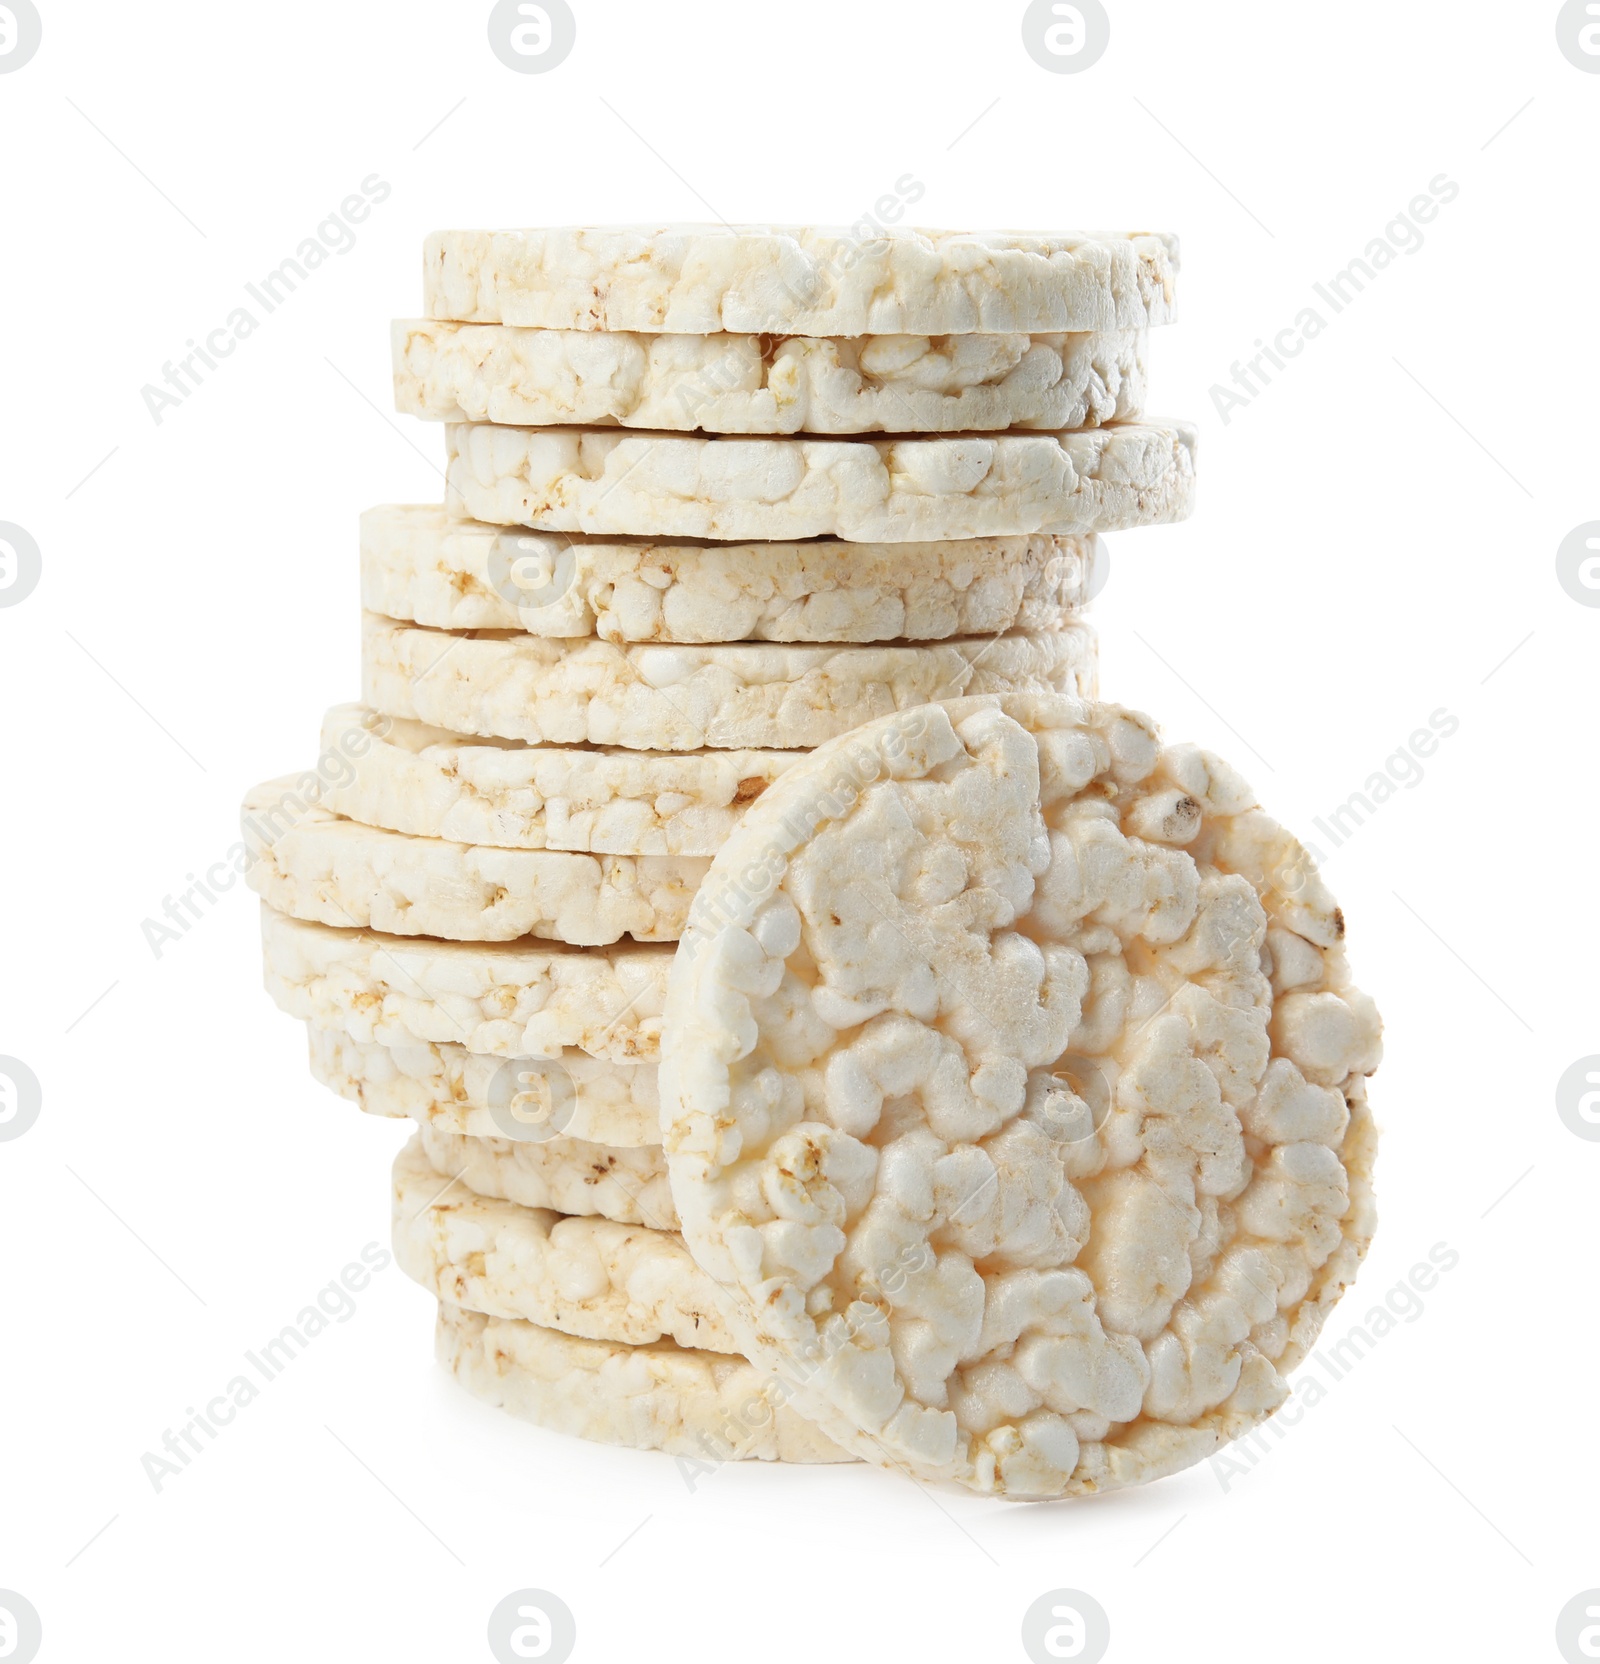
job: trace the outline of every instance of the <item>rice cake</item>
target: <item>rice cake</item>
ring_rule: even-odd
[[[661,1147],[611,1147],[562,1136],[539,1142],[498,1138],[470,1138],[441,1131],[434,1123],[419,1126],[418,1145],[441,1180],[453,1179],[478,1196],[575,1216],[594,1216],[669,1232],[678,1226]]]
[[[439,506],[384,506],[364,513],[361,526],[362,600],[368,611],[438,629],[520,630],[557,639],[596,635],[614,643],[817,642],[936,641],[955,636],[1054,629],[1086,605],[1099,551],[1093,537],[990,537],[947,542],[864,544],[825,539],[807,542],[720,544],[690,541],[606,541],[453,519]]]
[[[668,1338],[680,1346],[731,1354],[737,1351],[718,1314],[711,1285],[676,1234],[592,1217],[576,1217],[479,1196],[440,1178],[415,1139],[398,1154],[392,1170],[392,1243],[401,1271],[444,1302],[488,1316],[520,1319],[571,1335],[637,1346]]]
[[[719,852],[673,966],[661,1074],[664,1143],[686,1242],[715,1282],[740,1349],[793,1390],[795,1407],[859,1455],[917,1476],[1022,1499],[1089,1493],[1147,1481],[1190,1465],[1268,1417],[1371,1240],[1373,1128],[1364,1083],[1381,1056],[1378,1014],[1348,980],[1343,918],[1302,847],[1263,813],[1235,771],[1195,746],[1164,746],[1149,720],[1114,706],[1019,698],[963,701],[888,718],[821,750],[772,789]]]
[[[1176,237],[1148,232],[957,232],[872,225],[862,228],[733,226],[693,224],[659,227],[571,227],[433,233],[424,246],[425,311],[430,318],[542,328],[706,335],[722,332],[859,336],[876,334],[1037,333],[1139,329],[1173,321],[1179,253]]]
[[[447,1134],[542,1141],[560,1135],[626,1148],[660,1145],[658,1072],[656,1064],[612,1062],[571,1048],[552,1058],[507,1058],[468,1051],[461,1045],[404,1038],[387,1045],[307,1023],[310,1072],[318,1082],[371,1115],[415,1121]]]
[[[298,777],[285,777],[254,788],[245,798],[241,820],[251,861],[245,873],[249,886],[277,911],[312,922],[469,942],[508,942],[531,936],[585,946],[606,946],[628,935],[638,941],[676,941],[694,892],[708,868],[705,859],[520,850],[455,842],[374,827],[340,816],[300,795]]]
[[[901,335],[831,338],[737,334],[692,335],[533,329],[429,320],[400,320],[391,329],[396,409],[424,419],[540,427],[590,425],[750,435],[985,432],[1080,429],[1141,418],[1148,389],[1144,333]]]
[[[809,748],[883,714],[960,694],[1019,691],[1093,693],[1097,677],[1097,649],[1092,630],[1079,623],[1048,634],[969,638],[923,646],[783,646],[765,643],[689,647],[553,641],[507,633],[457,634],[426,630],[368,614],[363,626],[363,699],[375,711],[464,733],[553,745],[588,744],[654,751]]]
[[[516,1319],[487,1317],[440,1302],[435,1354],[473,1397],[550,1430],[638,1450],[656,1450],[706,1463],[751,1459],[834,1464],[854,1459],[793,1413],[780,1390],[742,1359],[679,1347],[667,1340],[640,1347],[572,1337]]]
[[[871,439],[722,438],[588,428],[523,428],[478,424],[446,424],[447,508],[456,518],[556,532],[741,541],[831,537],[853,542],[918,542],[1036,534],[1084,535],[1182,521],[1193,511],[1196,433],[1189,424],[1152,420],[1083,432]]]
[[[626,943],[609,948],[574,948],[559,944],[470,944],[398,937],[295,920],[263,904],[261,911],[265,987],[277,1005],[288,1015],[368,1041],[395,1046],[415,1041],[458,1044],[467,1050],[509,1059],[558,1056],[569,1047],[617,1063],[657,1062],[665,989],[672,953],[670,946]]]
[[[619,749],[540,746],[461,735],[410,720],[384,717],[357,704],[330,709],[322,729],[323,755],[347,759],[348,771],[329,769],[319,799],[330,810],[368,824],[423,836],[512,849],[569,850],[600,854],[706,857],[714,854],[750,803],[805,752],[734,750],[657,754]]]

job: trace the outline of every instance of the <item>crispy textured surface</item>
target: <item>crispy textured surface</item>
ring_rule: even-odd
[[[1147,390],[1145,338],[1141,332],[820,338],[749,335],[673,335],[522,328],[402,319],[392,327],[395,402],[400,412],[429,419],[531,426],[614,425],[675,431],[763,435],[798,434],[1001,432],[1013,428],[1067,431],[1141,417]]]
[[[693,893],[708,868],[704,859],[517,850],[447,841],[365,825],[339,816],[299,795],[297,777],[287,777],[254,787],[244,800],[241,822],[252,859],[246,881],[272,908],[297,918],[339,926],[473,942],[508,942],[531,936],[580,945],[607,946],[627,935],[639,941],[674,941],[681,933]]]
[[[617,647],[603,642],[561,642],[497,633],[471,636],[424,630],[367,613],[363,631],[364,703],[384,715],[429,723],[463,733],[558,745],[583,743],[655,751],[812,747],[885,713],[964,693],[1056,690],[1092,693],[1098,665],[1095,638],[1084,624],[1045,634],[963,639],[935,645],[807,647],[752,644]]]
[[[515,849],[568,849],[604,854],[707,857],[714,854],[750,803],[805,752],[733,750],[668,754],[575,747],[528,746],[519,742],[469,738],[417,722],[379,716],[357,704],[330,709],[322,729],[323,754],[349,759],[348,775],[322,785],[321,800],[328,808],[361,822],[424,836]]]
[[[1190,745],[1163,746],[1149,720],[1116,707],[1020,697],[964,701],[889,718],[820,751],[776,785],[727,842],[702,890],[672,972],[661,1076],[664,1140],[686,1241],[714,1280],[741,1350],[794,1386],[796,1407],[862,1456],[930,1478],[1024,1499],[1107,1490],[1176,1472],[1268,1416],[1371,1239],[1373,1130],[1364,1087],[1381,1054],[1378,1014],[1348,980],[1343,918],[1302,847],[1257,808],[1251,790],[1226,763]]]
[[[1181,521],[1193,511],[1196,431],[1184,423],[1151,421],[1082,432],[893,439],[721,438],[577,428],[540,429],[457,423],[446,426],[448,506],[452,514],[490,523],[559,532],[772,541],[833,536],[854,542],[909,542],[1050,533],[1078,535]]]
[[[265,987],[280,1009],[317,1027],[343,1031],[360,1040],[399,1045],[411,1041],[448,1043],[503,1058],[554,1057],[571,1047],[614,1062],[657,1061],[670,947],[632,944],[582,950],[561,945],[467,944],[396,937],[296,920],[262,905]]]
[[[542,1140],[558,1134],[623,1148],[660,1144],[658,1073],[656,1064],[610,1062],[570,1048],[554,1058],[516,1060],[468,1051],[460,1045],[406,1039],[387,1045],[307,1023],[311,1074],[322,1084],[372,1115],[413,1120],[448,1134]]]
[[[667,1340],[641,1347],[572,1337],[516,1319],[487,1317],[440,1302],[436,1354],[472,1396],[549,1430],[639,1450],[657,1450],[706,1462],[747,1459],[826,1463],[853,1459],[787,1407],[779,1390],[742,1359],[682,1348]]]
[[[1095,552],[1094,539],[1044,535],[923,543],[859,544],[836,540],[720,545],[683,541],[601,541],[452,519],[438,506],[384,506],[362,515],[362,604],[372,612],[436,628],[516,630],[558,639],[594,635],[615,643],[812,642],[938,641],[954,636],[1053,629],[1085,605]]]
[[[405,1273],[444,1302],[489,1316],[521,1319],[571,1335],[638,1346],[666,1338],[681,1346],[729,1354],[737,1351],[717,1312],[711,1285],[676,1234],[595,1218],[575,1217],[474,1195],[458,1184],[446,1187],[415,1139],[398,1154],[392,1170],[392,1239],[397,1262]]]
[[[677,1217],[669,1188],[663,1154],[659,1147],[614,1148],[560,1135],[542,1142],[466,1137],[441,1131],[435,1124],[423,1124],[418,1135],[421,1150],[440,1177],[454,1179],[477,1195],[576,1216],[596,1215],[626,1224],[642,1224],[663,1232],[677,1228]]]
[[[434,233],[425,246],[425,311],[431,318],[561,329],[697,334],[771,332],[837,336],[907,333],[1041,332],[1136,329],[1172,321],[1178,260],[1177,239],[1153,232],[964,232],[874,227],[866,238],[841,228],[697,225],[657,227],[571,227]]]

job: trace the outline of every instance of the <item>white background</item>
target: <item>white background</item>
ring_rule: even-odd
[[[0,1580],[43,1614],[45,1659],[487,1659],[486,1615],[509,1590],[538,1585],[568,1602],[583,1659],[1021,1658],[1020,1616],[1047,1589],[1088,1590],[1111,1616],[1111,1660],[1554,1658],[1557,1611],[1600,1579],[1593,1515],[1599,1152],[1558,1120],[1556,1080],[1596,1051],[1595,672],[1600,616],[1557,585],[1557,545],[1600,512],[1595,456],[1598,77],[1557,51],[1554,4],[1111,1],[1111,49],[1084,74],[1049,75],[1023,52],[1019,0],[577,1],[577,50],[549,75],[514,75],[488,51],[484,1],[277,8],[44,1],[44,48],[0,85],[0,519],[26,526],[44,551],[38,591],[0,616],[5,808],[0,1044],[42,1079],[43,1117],[0,1151],[0,1248],[5,1264]],[[357,691],[356,515],[371,503],[438,498],[439,433],[388,415],[388,320],[419,310],[421,239],[434,227],[687,219],[850,222],[908,171],[927,185],[917,219],[938,226],[1161,226],[1183,235],[1182,323],[1154,337],[1155,408],[1200,422],[1203,496],[1192,524],[1119,536],[1101,609],[1105,692],[1235,760],[1274,813],[1328,852],[1358,975],[1387,1014],[1379,1237],[1358,1286],[1327,1327],[1335,1342],[1440,1242],[1461,1256],[1426,1302],[1227,1489],[1211,1466],[1099,1502],[1020,1507],[929,1493],[877,1470],[729,1467],[689,1487],[674,1460],[569,1442],[475,1405],[431,1362],[432,1303],[393,1269],[159,1495],[139,1461],[387,1226],[387,1166],[404,1130],[364,1118],[308,1079],[301,1033],[260,992],[255,902],[240,886],[157,961],[140,924],[229,848],[241,790],[314,758],[320,712]],[[139,393],[373,172],[393,193],[337,256],[158,427]],[[1222,422],[1210,392],[1442,173],[1460,195],[1269,390]],[[1442,707],[1460,730],[1342,849],[1314,829]]]

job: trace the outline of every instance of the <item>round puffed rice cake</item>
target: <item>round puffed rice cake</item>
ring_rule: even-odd
[[[613,425],[661,430],[760,435],[799,434],[998,432],[1014,429],[1069,430],[1140,418],[1147,388],[1144,332],[823,337],[736,334],[674,335],[523,328],[426,320],[399,320],[391,331],[397,409],[425,419],[533,426]]]
[[[361,521],[362,604],[373,613],[438,629],[511,630],[562,640],[596,635],[612,643],[710,644],[723,642],[834,643],[917,641],[1053,629],[1087,605],[1104,551],[1095,538],[1043,534],[927,542],[849,543],[837,539],[715,544],[685,539],[610,540],[495,526],[450,517],[441,506],[387,505],[367,511]]]
[[[445,1131],[435,1123],[421,1123],[417,1146],[443,1181],[453,1180],[477,1196],[575,1216],[593,1216],[663,1231],[676,1230],[679,1222],[667,1179],[663,1150],[658,1146],[610,1147],[563,1135],[540,1141],[464,1136]]]
[[[693,896],[709,865],[703,858],[588,854],[467,844],[375,827],[333,813],[302,795],[303,776],[287,776],[252,789],[243,802],[241,822],[251,859],[245,875],[250,888],[277,911],[323,924],[466,942],[508,942],[531,936],[583,946],[607,946],[627,936],[641,942],[676,941]]]
[[[709,437],[593,428],[517,428],[483,424],[447,424],[447,503],[451,514],[482,522],[557,532],[738,541],[836,538],[869,544],[1054,534],[1079,536],[1184,521],[1193,510],[1197,437],[1189,424],[1152,420],[1078,432],[851,439]]]
[[[323,769],[315,785],[318,802],[331,811],[368,825],[435,838],[521,850],[566,850],[597,854],[708,857],[714,854],[745,810],[780,773],[805,755],[799,751],[732,749],[662,754],[618,748],[540,745],[466,735],[347,704],[328,711],[322,730]]]
[[[680,1347],[669,1340],[639,1346],[570,1336],[523,1320],[484,1316],[441,1301],[436,1332],[436,1355],[473,1397],[546,1429],[627,1448],[660,1451],[709,1464],[748,1459],[837,1464],[855,1459],[792,1411],[779,1389],[742,1358]]]
[[[518,1318],[572,1335],[638,1346],[666,1338],[686,1347],[732,1354],[738,1351],[720,1316],[710,1283],[675,1233],[593,1217],[576,1217],[477,1195],[439,1175],[415,1138],[397,1155],[392,1172],[392,1239],[397,1262],[408,1276],[442,1300],[490,1316]]]
[[[773,332],[840,335],[1137,329],[1172,321],[1179,254],[1177,240],[1169,234],[1133,231],[960,232],[874,224],[857,228],[704,224],[441,231],[429,236],[424,250],[425,311],[430,318],[562,329],[692,334]],[[921,192],[909,178],[900,182],[906,201]]]
[[[310,1072],[318,1082],[373,1116],[412,1120],[447,1134],[541,1142],[560,1135],[625,1148],[660,1145],[658,1071],[656,1064],[615,1062],[570,1048],[551,1058],[508,1058],[470,1051],[458,1044],[402,1039],[387,1045],[307,1023]]]
[[[608,948],[576,948],[556,943],[455,943],[423,937],[404,938],[298,920],[263,904],[261,918],[265,987],[279,1009],[294,1017],[377,1044],[445,1043],[506,1060],[554,1058],[571,1048],[614,1063],[656,1062],[671,950],[668,945],[624,943]]]
[[[889,712],[965,694],[1060,690],[1091,695],[1098,684],[1098,641],[1090,625],[1074,624],[1049,632],[960,639],[925,645],[798,646],[769,643],[621,647],[599,640],[561,641],[502,631],[469,635],[417,628],[367,613],[362,626],[363,701],[380,715],[431,724],[460,733],[547,745],[583,744],[660,752],[811,748]]]
[[[1301,845],[1257,808],[1251,789],[1225,762],[1191,745],[1164,745],[1149,719],[1114,706],[1022,696],[960,701],[886,718],[820,750],[764,795],[713,862],[670,976],[661,1076],[664,1142],[682,1230],[746,1355],[781,1381],[797,1410],[864,1459],[983,1493],[1042,1499],[1139,1484],[1186,1467],[1272,1414],[1333,1303],[1352,1280],[1374,1226],[1369,1173],[1375,1140],[1364,1087],[1381,1054],[1378,1013],[1348,979],[1343,918]]]

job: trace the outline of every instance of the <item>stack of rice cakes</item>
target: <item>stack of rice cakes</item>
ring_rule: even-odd
[[[362,519],[363,701],[328,713],[314,794],[293,778],[259,787],[245,803],[270,994],[308,1026],[313,1075],[369,1112],[418,1123],[393,1172],[398,1263],[439,1299],[439,1354],[472,1392],[536,1423],[608,1442],[716,1458],[851,1459],[741,1352],[681,1235],[663,1153],[657,1073],[669,970],[698,886],[746,811],[813,748],[894,712],[976,695],[1095,695],[1097,642],[1083,619],[1103,532],[1183,520],[1192,509],[1194,435],[1146,415],[1146,329],[1172,319],[1176,245],[1166,236],[893,233],[865,243],[834,231],[706,228],[436,234],[426,245],[426,317],[393,326],[398,409],[444,425],[449,482],[444,506],[382,506]]]

